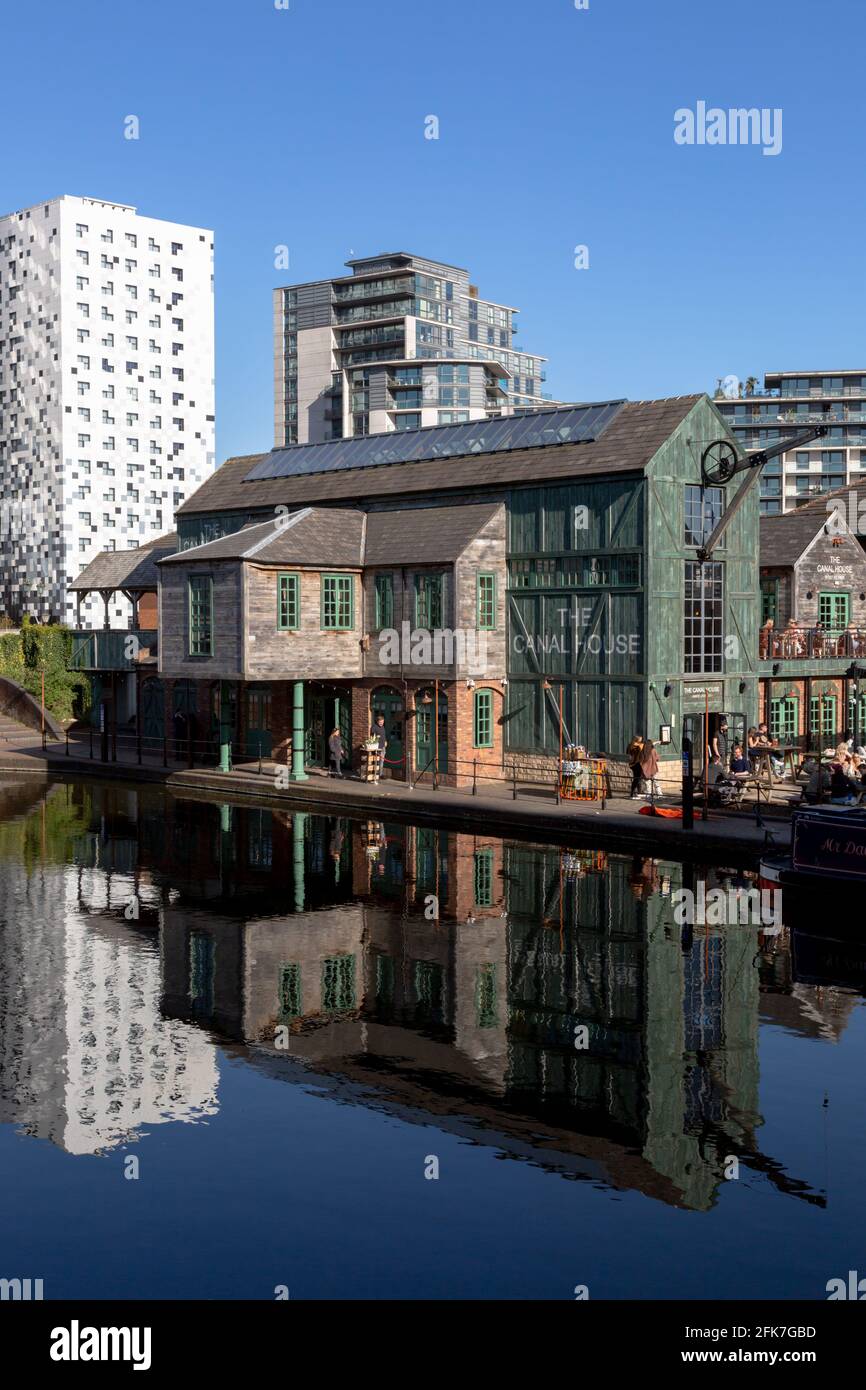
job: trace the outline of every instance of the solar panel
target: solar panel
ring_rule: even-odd
[[[519,449],[578,442],[591,442],[599,437],[619,412],[624,402],[620,400],[587,405],[556,407],[455,425],[436,426],[292,447],[273,451],[254,466],[243,481],[271,479],[340,470],[471,455],[480,455]]]

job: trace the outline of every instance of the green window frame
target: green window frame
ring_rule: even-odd
[[[279,631],[297,631],[300,625],[300,575],[296,573],[280,573],[278,577],[277,600],[277,626]]]
[[[415,577],[415,627],[421,629],[441,629],[443,625],[443,574],[418,573]]]
[[[794,695],[770,699],[770,732],[772,736],[781,740],[796,738],[799,732],[799,699]]]
[[[768,620],[772,620],[775,626],[778,622],[779,600],[779,579],[762,579],[761,584],[761,625],[765,624]]]
[[[375,582],[375,629],[379,631],[392,628],[394,620],[394,593],[393,576],[390,572],[376,575]]]
[[[480,572],[477,576],[477,627],[481,630],[494,630],[496,626],[496,574],[489,572]]]
[[[326,1012],[337,1012],[356,1009],[356,966],[355,957],[351,953],[323,959],[321,969],[322,1010]]]
[[[331,574],[322,574],[321,610],[321,626],[323,630],[336,631],[346,631],[354,628],[354,591],[355,581],[353,575]]]
[[[488,908],[493,906],[493,851],[490,847],[474,852],[473,874],[474,894],[475,907]]]
[[[279,990],[279,1017],[284,1020],[298,1018],[302,1013],[302,988],[301,963],[283,963],[280,969]]]
[[[837,722],[837,699],[836,695],[822,697],[812,696],[810,702],[810,735],[819,736],[819,709],[822,725],[820,736],[825,739],[835,740],[838,731]]]
[[[844,591],[823,591],[819,593],[818,620],[827,630],[838,633],[844,630],[850,621],[851,599],[850,592]]]
[[[480,1029],[495,1027],[497,1023],[497,971],[495,962],[485,962],[477,969],[475,996],[477,1025]]]
[[[213,655],[213,580],[211,576],[201,575],[190,575],[188,579],[188,615],[189,655],[201,657]]]
[[[473,747],[478,748],[492,748],[494,744],[493,701],[493,691],[487,687],[475,690],[473,704]]]

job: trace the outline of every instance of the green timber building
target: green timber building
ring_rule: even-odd
[[[710,442],[732,436],[709,396],[695,395],[647,402],[618,401],[532,411],[523,415],[290,448],[230,459],[178,510],[178,554],[157,566],[168,631],[160,635],[159,688],[148,691],[151,713],[164,696],[167,723],[180,699],[198,707],[202,730],[215,721],[214,702],[226,708],[240,746],[252,716],[260,739],[263,708],[272,720],[266,747],[287,751],[297,737],[302,703],[309,761],[311,722],[340,725],[356,751],[383,699],[395,747],[409,748],[422,721],[432,746],[427,691],[437,681],[442,771],[449,758],[453,775],[474,760],[518,769],[552,768],[562,738],[618,762],[636,731],[658,741],[663,776],[677,777],[684,731],[692,737],[700,767],[703,715],[728,716],[735,738],[757,719],[760,609],[757,490],[736,513],[710,563],[701,566],[696,555],[738,487],[702,488],[700,455]],[[454,663],[384,671],[374,649],[383,625],[379,599],[391,593],[384,610],[392,624],[484,630],[488,667],[470,673]],[[301,629],[285,633],[278,611],[287,575],[294,573]],[[324,596],[339,581],[348,617],[339,633],[330,631]],[[415,749],[392,776],[417,773],[422,750]],[[220,619],[205,633],[208,584]],[[197,611],[184,613],[184,594],[195,589]],[[267,667],[252,659],[267,648]]]

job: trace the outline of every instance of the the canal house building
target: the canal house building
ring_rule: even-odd
[[[578,744],[622,768],[628,743],[637,731],[658,742],[664,777],[677,778],[684,734],[691,736],[700,760],[705,712],[712,728],[725,713],[737,734],[757,719],[759,670],[758,490],[736,513],[708,564],[696,555],[736,489],[702,487],[701,454],[710,442],[731,437],[710,398],[699,395],[650,402],[614,402],[530,412],[523,416],[289,448],[229,460],[178,510],[178,553],[159,560],[159,668],[148,709],[163,709],[163,734],[181,709],[191,716],[202,757],[229,741],[235,761],[261,753],[288,764],[327,765],[327,735],[338,726],[355,765],[376,712],[386,715],[388,776],[467,781],[475,775],[553,775],[560,746]]]
[[[866,694],[855,671],[858,662],[866,668],[866,554],[842,506],[831,501],[782,516],[762,517],[760,524],[761,631],[759,643],[761,678],[760,714],[781,744],[813,749],[833,745],[842,736],[854,736],[860,744],[866,739]]]

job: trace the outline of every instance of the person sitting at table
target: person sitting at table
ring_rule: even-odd
[[[831,773],[830,768],[826,763],[816,762],[805,788],[803,795],[807,803],[815,804],[826,799],[830,793],[831,785]]]
[[[813,656],[820,657],[824,655],[824,649],[826,634],[823,623],[819,621],[816,625],[813,634]]]
[[[765,659],[776,654],[771,650],[774,634],[774,621],[772,617],[769,617],[761,628],[759,636],[760,648],[760,658]]]
[[[741,744],[737,743],[734,746],[730,764],[730,769],[731,773],[737,775],[750,774],[752,770],[751,762],[745,754],[744,750]]]
[[[777,777],[781,777],[784,772],[784,767],[778,752],[778,740],[770,737],[766,721],[760,721],[758,728],[758,741],[757,746],[758,752],[768,753],[773,774]]]
[[[844,763],[836,761],[832,764],[830,781],[831,803],[835,805],[847,805],[852,804],[858,799],[848,772],[848,761],[847,757]]]

